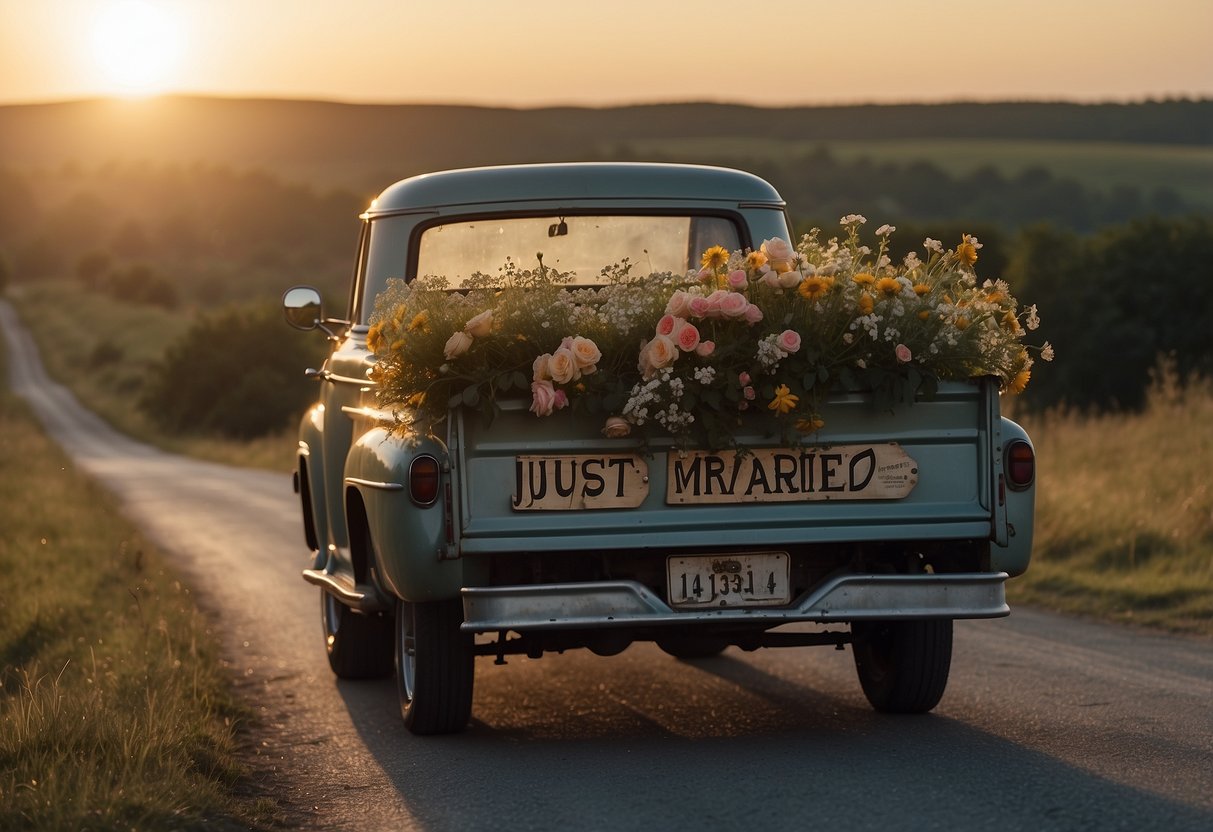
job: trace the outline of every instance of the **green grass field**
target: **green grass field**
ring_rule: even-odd
[[[865,157],[873,162],[907,164],[924,160],[953,175],[964,175],[988,165],[1009,178],[1034,167],[1048,170],[1054,177],[1072,179],[1092,190],[1106,193],[1118,186],[1138,187],[1147,193],[1158,187],[1168,187],[1198,207],[1213,211],[1213,147],[1085,142],[998,140],[994,139],[917,139],[838,141],[807,141],[748,138],[679,139],[631,141],[623,145],[640,156],[702,162],[724,159],[753,159],[788,162],[824,147],[839,160],[851,162]]]
[[[85,829],[245,829],[272,822],[272,803],[237,796],[242,772],[236,760],[236,727],[245,711],[232,697],[207,620],[195,609],[189,590],[168,570],[158,552],[122,518],[112,498],[77,470],[41,432],[23,405],[0,387],[0,571],[13,578],[14,590],[0,594],[0,829],[76,830]]]

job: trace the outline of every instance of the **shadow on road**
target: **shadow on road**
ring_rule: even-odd
[[[945,716],[894,717],[875,714],[862,701],[762,671],[737,652],[695,663],[678,662],[652,651],[621,661],[638,648],[611,659],[575,654],[502,668],[479,667],[474,723],[464,735],[417,739],[402,729],[392,683],[338,684],[355,725],[415,817],[425,828],[440,829],[772,829],[806,825],[847,829],[1213,829],[1213,814],[1116,782]]]

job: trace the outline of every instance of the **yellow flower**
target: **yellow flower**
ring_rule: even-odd
[[[405,316],[407,312],[405,305],[402,303],[396,306],[393,312],[391,321],[394,328],[400,328],[403,324]]]
[[[1003,328],[1015,336],[1022,334],[1023,330],[1014,311],[1008,311],[1003,315],[1002,322]]]
[[[962,264],[969,266],[973,266],[976,262],[978,258],[977,247],[970,242],[970,235],[966,234],[962,236],[962,243],[958,245],[955,252],[958,259]]]
[[[887,297],[891,297],[897,295],[901,289],[901,284],[895,278],[887,277],[882,277],[876,283],[876,289],[881,293]]]
[[[930,292],[931,288],[928,284],[922,283],[918,283],[913,286],[914,291],[920,298]]]
[[[924,309],[918,312],[918,319],[925,321],[929,319],[932,311],[928,309]]]
[[[702,256],[701,263],[704,268],[713,269],[719,269],[727,264],[729,257],[729,251],[718,245],[707,249]]]
[[[965,316],[958,316],[955,320],[955,325],[958,330],[964,331],[969,327],[970,323],[969,319]]]
[[[767,263],[767,257],[762,251],[751,251],[746,256],[744,264],[744,268],[750,271],[755,271],[759,269]]]
[[[379,353],[382,342],[382,323],[378,323],[371,326],[367,333],[367,347],[373,353]]]
[[[869,273],[858,273],[853,276],[853,282],[861,286],[869,286],[875,284],[875,277]]]
[[[407,327],[409,331],[425,330],[428,322],[428,314],[424,309],[415,315]]]
[[[871,314],[874,308],[874,300],[871,295],[865,292],[860,297],[858,303],[860,312],[865,315]]]
[[[994,291],[987,294],[986,299],[987,302],[993,304],[1000,304],[1007,298],[1002,292]]]
[[[1013,394],[1018,394],[1022,393],[1028,384],[1030,379],[1031,373],[1030,369],[1025,367],[1018,372],[1013,378],[1008,385],[1008,391]]]
[[[791,394],[789,387],[786,385],[779,385],[775,390],[775,395],[772,401],[768,405],[768,409],[774,410],[781,414],[786,414],[795,408],[798,402],[798,396]]]
[[[835,278],[827,276],[814,275],[804,279],[798,286],[798,290],[799,294],[811,302],[817,301],[822,298],[833,288]]]
[[[814,415],[813,417],[801,419],[796,422],[795,426],[798,431],[802,433],[812,433],[821,429],[825,424],[824,420]]]

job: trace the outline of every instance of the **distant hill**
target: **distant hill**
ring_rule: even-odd
[[[805,142],[946,139],[982,139],[1213,146],[1213,100],[1177,100],[1128,104],[1022,103],[969,103],[760,108],[723,104],[693,103],[601,108],[502,109],[464,106],[347,104],[309,101],[168,97],[144,101],[91,100],[41,104],[0,106],[0,166],[19,172],[75,164],[83,167],[130,162],[216,165],[263,170],[287,179],[370,192],[397,178],[419,172],[468,165],[628,156],[633,143],[647,140],[743,138]]]

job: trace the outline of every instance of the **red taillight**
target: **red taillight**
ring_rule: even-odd
[[[1022,440],[1015,440],[1008,444],[1005,454],[1005,465],[1007,480],[1010,487],[1017,490],[1025,489],[1033,483],[1035,472],[1035,457],[1034,452],[1030,444]]]
[[[409,487],[411,499],[416,503],[423,506],[430,506],[437,500],[441,479],[441,468],[437,459],[428,455],[422,455],[415,458],[410,465],[409,472]]]

